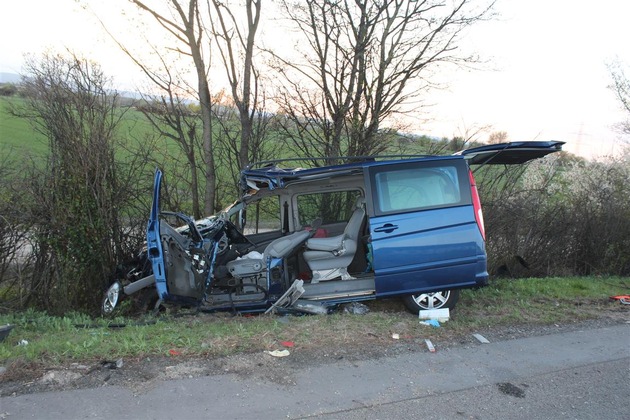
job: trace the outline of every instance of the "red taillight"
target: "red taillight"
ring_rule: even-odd
[[[485,229],[481,204],[475,180],[472,171],[469,171],[469,175],[471,188],[471,192],[473,205],[475,216],[476,221],[482,236],[485,241]]]

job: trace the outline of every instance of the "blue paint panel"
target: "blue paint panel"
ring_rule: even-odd
[[[153,198],[150,217],[147,227],[147,237],[148,255],[152,265],[155,278],[157,292],[159,297],[163,299],[167,297],[168,293],[166,279],[166,273],[164,263],[162,246],[160,236],[160,222],[159,218],[160,214],[159,206],[160,192],[162,173],[159,169],[156,169],[154,180],[154,187]]]
[[[471,286],[487,280],[485,245],[475,221],[472,204],[456,207],[412,212],[400,215],[389,215],[370,218],[370,224],[374,261],[376,293],[380,295],[395,294],[404,294],[443,287],[448,288]],[[386,225],[396,226],[395,230],[386,232],[380,231]]]

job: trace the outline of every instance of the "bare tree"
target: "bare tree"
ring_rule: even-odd
[[[153,17],[163,29],[173,37],[178,44],[172,49],[182,56],[188,57],[192,60],[196,74],[197,83],[196,94],[199,101],[202,126],[202,141],[205,178],[204,213],[211,214],[214,210],[216,185],[216,169],[213,149],[212,106],[210,90],[208,81],[209,57],[208,49],[210,44],[206,36],[206,28],[198,0],[191,0],[187,2],[178,0],[169,0],[168,5],[171,12],[171,16],[158,12],[157,8],[152,7],[139,0],[129,0],[142,11]],[[160,79],[155,72],[145,65],[128,50],[123,47],[124,51],[131,57],[154,82]],[[163,60],[164,68],[167,69],[170,65]],[[169,106],[176,106],[176,101]],[[179,142],[180,146],[188,143]],[[171,89],[171,84],[167,84],[168,88]],[[176,135],[181,137],[182,133]]]
[[[457,49],[462,31],[471,25],[489,17],[492,4],[476,9],[474,0],[461,0],[454,2],[443,0],[412,1],[408,0],[341,0],[307,0],[299,3],[282,0],[283,12],[304,36],[296,47],[300,54],[298,60],[275,53],[276,67],[284,81],[278,101],[289,123],[286,132],[297,151],[308,155],[333,156],[341,154],[362,155],[377,153],[388,147],[380,134],[382,122],[396,114],[405,112],[432,85],[429,71],[441,63],[471,63],[474,56],[461,54]]]
[[[237,154],[237,161],[240,167],[244,167],[249,163],[250,155],[250,145],[252,141],[254,122],[258,106],[258,87],[259,75],[254,65],[254,53],[256,36],[261,16],[261,6],[262,0],[246,0],[244,5],[246,17],[246,24],[244,29],[240,28],[239,21],[227,3],[219,0],[212,1],[216,15],[216,22],[211,19],[213,23],[213,32],[230,87],[230,91],[234,104],[238,111],[240,124],[240,144],[232,150]]]
[[[198,128],[199,116],[185,99],[180,96],[178,86],[173,77],[170,70],[166,65],[160,75],[138,61],[138,64],[152,81],[161,91],[161,95],[143,95],[144,103],[136,107],[142,112],[159,136],[174,142],[178,145],[186,160],[180,166],[185,167],[187,176],[177,176],[177,184],[189,186],[190,198],[192,205],[193,216],[198,219],[202,216],[200,195],[201,173],[205,172],[200,164],[199,150],[203,150]],[[162,159],[166,161],[176,159],[171,151],[169,156]],[[176,179],[175,173],[169,173],[169,179]]]
[[[623,64],[618,60],[617,60],[608,65],[613,83],[610,87],[615,94],[621,105],[623,110],[629,115],[627,120],[620,123],[620,131],[625,134],[630,134],[630,81],[625,74]]]

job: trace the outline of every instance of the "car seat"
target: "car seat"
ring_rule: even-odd
[[[234,277],[241,278],[261,272],[267,265],[268,259],[281,259],[288,256],[300,246],[304,244],[307,240],[315,231],[302,230],[276,239],[269,243],[262,254],[254,251],[244,256],[228,262],[226,265],[230,273]]]
[[[354,210],[342,234],[336,236],[323,238],[310,238],[306,243],[306,250],[303,255],[304,259],[311,270],[313,274],[311,283],[318,283],[319,281],[330,280],[340,276],[344,280],[353,278],[348,273],[347,268],[352,261],[358,246],[358,239],[363,221],[365,216],[364,201],[364,197],[359,197],[354,204]]]

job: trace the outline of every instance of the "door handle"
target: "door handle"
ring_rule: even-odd
[[[390,223],[386,223],[386,224],[380,227],[374,229],[375,232],[379,232],[390,233],[399,228],[398,227],[398,226]]]

